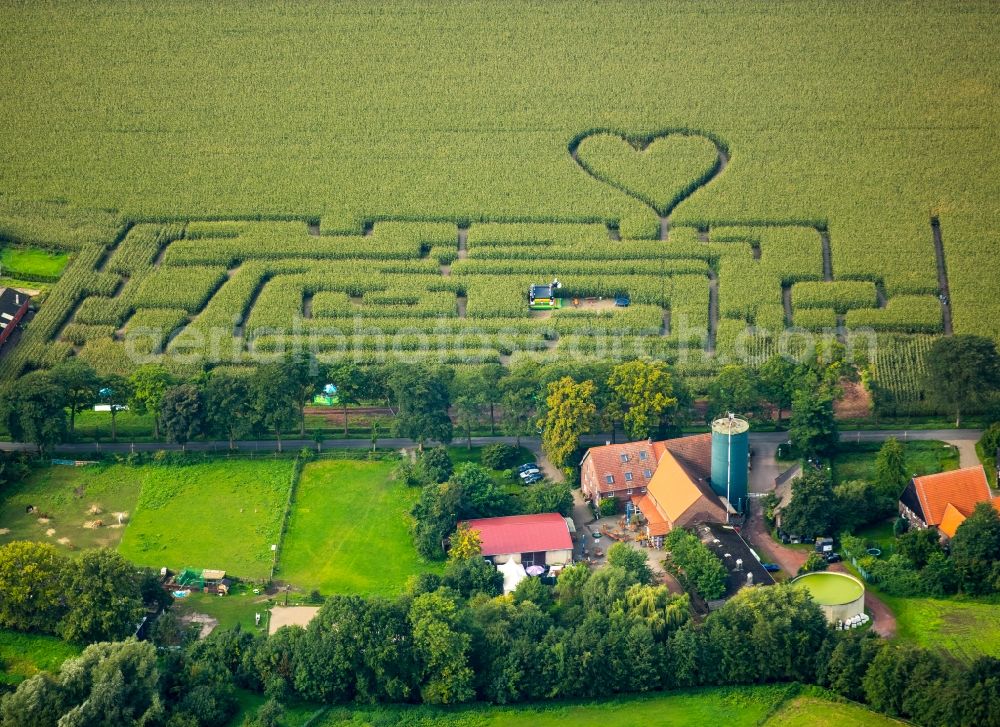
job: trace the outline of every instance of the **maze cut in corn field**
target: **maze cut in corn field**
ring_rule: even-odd
[[[1000,149],[994,142],[996,10],[990,2],[818,6],[799,3],[634,3],[628,10],[602,3],[369,3],[196,4],[137,1],[123,4],[6,5],[0,9],[0,36],[8,62],[0,67],[4,135],[0,135],[0,239],[72,253],[72,258],[15,349],[0,359],[0,374],[8,378],[76,353],[104,370],[129,370],[137,360],[163,360],[176,370],[252,360],[296,346],[313,347],[323,359],[405,357],[453,361],[506,361],[510,356],[669,357],[704,375],[733,356],[753,362],[796,347],[785,329],[887,344],[872,356],[884,388],[915,398],[925,336],[972,332],[1000,338],[1000,299],[985,290],[997,259]],[[559,278],[562,307],[528,310],[527,288]]]

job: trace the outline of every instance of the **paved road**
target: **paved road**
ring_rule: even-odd
[[[971,453],[971,464],[977,463],[974,447],[982,432],[976,429],[939,429],[935,430],[882,430],[847,432],[841,434],[842,441],[882,441],[892,436],[902,440],[941,440],[956,444],[961,450],[963,467],[967,465],[967,455]],[[53,451],[64,454],[84,454],[98,452],[147,452],[161,450],[182,450],[181,445],[162,442],[121,443],[71,443],[59,445]],[[757,459],[766,456],[769,451],[773,460],[773,452],[779,443],[786,440],[788,436],[785,432],[751,433],[751,444],[755,450],[755,467],[759,467]],[[329,439],[322,443],[323,449],[365,449],[371,446],[371,439]],[[246,440],[235,443],[239,451],[275,451],[279,445],[275,440]],[[185,448],[190,451],[227,451],[227,441],[189,442]],[[412,440],[400,438],[379,438],[378,447],[396,449],[417,446]],[[314,448],[316,444],[312,439],[283,439],[282,446],[286,452],[306,447]],[[472,437],[473,446],[482,446],[500,442],[515,444],[515,438],[504,436]],[[15,442],[0,442],[0,451],[35,451],[34,445]],[[610,434],[595,434],[581,438],[585,444],[595,445],[610,441]],[[541,443],[539,437],[521,437],[521,444],[534,452],[540,452]]]

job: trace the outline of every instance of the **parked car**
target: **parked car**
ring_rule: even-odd
[[[780,571],[780,566],[774,563],[761,563],[762,567],[769,572],[775,572]]]
[[[836,563],[842,561],[841,557],[838,553],[834,552],[830,552],[824,556],[827,563],[830,564]]]
[[[535,472],[522,476],[522,480],[525,485],[531,485],[536,483],[544,479],[544,476],[539,472]]]
[[[541,470],[534,463],[522,465],[517,468],[519,478],[526,484],[530,484],[542,478]],[[533,482],[528,482],[530,478]]]

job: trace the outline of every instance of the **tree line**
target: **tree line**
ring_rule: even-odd
[[[1000,660],[985,656],[967,665],[926,649],[888,644],[876,635],[832,630],[809,595],[786,585],[746,588],[702,620],[692,616],[688,595],[671,595],[665,586],[654,584],[644,554],[634,550],[626,557],[614,552],[607,567],[593,572],[581,563],[565,569],[554,588],[530,577],[509,596],[499,596],[500,581],[471,544],[449,562],[443,575],[425,574],[412,578],[405,593],[393,599],[342,595],[329,598],[308,627],[284,627],[270,637],[235,629],[219,630],[199,641],[167,612],[153,631],[153,643],[130,641],[92,645],[55,675],[40,672],[0,699],[0,723],[28,727],[53,724],[203,726],[224,724],[237,709],[237,688],[267,695],[267,714],[279,713],[281,703],[293,698],[328,704],[399,702],[453,705],[479,699],[496,705],[547,699],[587,698],[707,685],[736,685],[795,681],[821,685],[884,712],[926,725],[1000,725]]]
[[[580,435],[611,430],[620,422],[630,440],[666,436],[697,417],[692,406],[696,392],[663,360],[641,359],[617,364],[571,360],[544,363],[522,360],[509,367],[492,364],[457,366],[394,363],[359,365],[347,360],[324,364],[308,353],[298,353],[249,369],[223,366],[188,378],[177,377],[161,364],[142,364],[129,376],[99,376],[87,362],[72,356],[48,370],[36,370],[5,386],[0,395],[0,419],[14,440],[35,443],[42,452],[74,435],[76,414],[97,402],[110,406],[112,442],[117,439],[116,414],[125,407],[140,414],[152,413],[155,437],[183,444],[203,435],[233,441],[255,434],[272,433],[281,447],[281,436],[297,427],[300,437],[306,436],[304,408],[325,384],[335,384],[347,437],[350,407],[367,401],[388,402],[397,410],[392,433],[419,441],[451,442],[457,433],[467,438],[487,420],[490,434],[501,432],[514,437],[543,433],[547,455],[559,466],[567,466],[576,457]],[[777,354],[755,368],[741,363],[722,366],[707,386],[708,419],[731,411],[751,419],[783,420],[788,412],[790,434],[805,456],[819,456],[837,442],[832,403],[841,395],[840,381],[864,377],[878,399],[880,393],[863,361],[853,359],[842,344],[827,341],[797,363]],[[962,412],[995,408],[1000,381],[1000,359],[993,341],[975,336],[955,336],[935,343],[926,357],[925,389],[940,407],[954,411],[959,425]]]

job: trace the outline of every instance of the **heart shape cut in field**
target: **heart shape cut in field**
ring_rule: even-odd
[[[716,145],[705,136],[673,133],[658,137],[641,150],[621,136],[607,133],[601,133],[583,138],[576,150],[577,159],[583,168],[598,179],[612,185],[650,205],[663,217],[679,202],[708,181],[718,162],[719,154]]]

